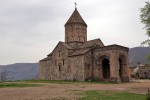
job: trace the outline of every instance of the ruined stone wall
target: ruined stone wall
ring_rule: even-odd
[[[150,65],[145,65],[143,66],[138,66],[138,72],[137,70],[138,78],[145,79],[150,79]]]

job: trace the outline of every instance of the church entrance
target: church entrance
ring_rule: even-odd
[[[109,79],[110,77],[110,69],[109,60],[106,58],[105,57],[102,61],[102,65],[103,77],[105,79]]]

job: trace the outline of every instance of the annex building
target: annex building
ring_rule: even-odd
[[[40,66],[39,73],[39,79],[46,80],[71,80],[84,81],[89,80],[108,81],[115,80],[119,82],[128,82],[130,77],[129,73],[128,62],[128,49],[129,48],[118,45],[111,45],[105,46],[102,41],[98,38],[98,39],[91,40],[87,40],[87,25],[79,13],[76,7],[74,11],[68,20],[65,24],[65,42],[59,42],[51,53],[47,55],[47,57],[39,61]]]

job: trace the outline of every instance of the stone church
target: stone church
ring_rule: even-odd
[[[102,41],[98,38],[98,39],[91,40],[87,40],[87,25],[76,8],[68,20],[65,24],[65,42],[63,42],[59,41],[59,42],[51,53],[47,55],[47,57],[39,61],[40,66],[39,73],[39,79],[44,80],[70,80],[85,81],[89,80],[106,81],[110,81],[114,80],[120,82],[128,82],[130,77],[128,67],[128,49],[129,48],[118,45],[111,45],[105,46]]]

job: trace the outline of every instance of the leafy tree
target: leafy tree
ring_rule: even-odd
[[[146,44],[150,46],[150,38],[149,40],[150,34],[150,2],[149,1],[144,3],[146,3],[146,5],[142,8],[141,8],[140,12],[141,10],[140,18],[141,16],[141,22],[146,26],[144,27],[146,30],[146,34],[148,37],[149,38],[141,43],[142,45]],[[150,61],[150,55],[149,53],[148,58]]]
[[[147,33],[145,34],[149,37],[148,38],[150,37],[150,2],[149,1],[144,3],[146,3],[146,5],[142,8],[141,8],[140,12],[141,10],[140,18],[141,16],[141,22],[145,25],[144,29],[145,28]],[[146,39],[148,40],[143,41],[142,44],[142,45],[147,44],[150,46],[150,39]]]

